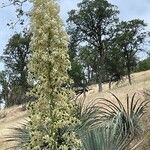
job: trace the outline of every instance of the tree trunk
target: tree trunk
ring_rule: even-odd
[[[104,57],[100,55],[101,57],[99,61],[98,68],[97,67],[98,78],[98,82],[99,90],[97,91],[102,92],[102,81],[104,73]]]
[[[91,72],[90,71],[90,66],[88,64],[87,71],[88,79],[88,83],[90,83],[90,78],[91,80],[90,75]]]
[[[102,92],[102,71],[101,66],[98,71],[98,84],[99,90],[97,91]]]
[[[109,80],[109,90],[111,90],[111,80]]]
[[[104,58],[105,60],[104,51],[102,39],[101,26],[100,29],[99,44],[100,44],[98,48],[98,54],[97,52],[98,56],[97,59],[98,57],[98,69],[97,67],[98,71],[98,80],[99,92],[102,92],[102,78],[104,74],[104,69],[103,71],[104,67]]]
[[[102,92],[102,82],[100,80],[98,85],[99,87],[99,92]]]
[[[127,56],[127,60],[128,58],[127,63],[127,73],[129,84],[132,85],[131,77],[131,73],[130,62],[128,54]]]
[[[131,74],[129,70],[128,69],[127,77],[128,75],[129,84],[132,85],[131,76]]]

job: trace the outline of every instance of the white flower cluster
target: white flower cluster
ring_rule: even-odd
[[[33,96],[37,97],[37,101],[30,107],[30,116],[31,120],[30,124],[31,138],[31,142],[27,149],[37,150],[42,149],[42,146],[47,145],[51,150],[60,149],[67,149],[67,143],[73,147],[78,147],[80,142],[76,138],[74,133],[72,132],[69,134],[65,133],[62,137],[58,137],[58,133],[59,129],[66,128],[70,126],[74,126],[78,121],[75,117],[71,116],[74,109],[73,105],[70,99],[72,92],[62,87],[63,84],[66,84],[69,79],[68,76],[68,70],[70,67],[69,57],[67,53],[68,51],[68,37],[65,31],[61,20],[59,16],[59,8],[55,0],[32,0],[33,5],[33,9],[31,15],[31,24],[32,34],[33,34],[31,43],[32,57],[29,65],[31,78],[37,83],[31,93]],[[61,143],[58,142],[58,138],[64,138],[65,142]],[[64,135],[68,135],[67,137]]]

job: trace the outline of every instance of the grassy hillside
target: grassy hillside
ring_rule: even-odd
[[[21,106],[19,107],[16,106],[9,108],[2,111],[1,110],[0,117],[1,115],[0,124],[0,150],[3,150],[10,147],[14,145],[15,144],[12,142],[7,143],[3,141],[7,140],[5,138],[5,137],[11,135],[13,131],[12,130],[11,128],[15,127],[19,127],[22,125],[20,124],[25,122],[27,117],[27,113],[26,111],[22,111],[22,107]],[[4,118],[2,117],[5,116]]]
[[[91,90],[86,94],[86,100],[85,102],[87,103],[92,100],[100,97],[104,97],[105,98],[114,100],[111,95],[110,92],[114,93],[123,103],[127,103],[126,102],[125,98],[127,94],[132,95],[136,92],[136,98],[140,98],[143,99],[143,91],[147,90],[145,89],[150,89],[150,70],[148,71],[132,74],[133,85],[129,85],[127,80],[126,80],[118,85],[119,86],[114,85],[117,83],[113,83],[112,90],[109,90],[108,85],[109,84],[104,84],[104,90],[102,93],[98,93],[98,86],[96,85],[89,86]],[[16,127],[20,127],[21,125],[21,123],[25,122],[27,118],[27,112],[22,110],[22,109],[21,105],[20,107],[15,106],[11,108],[10,108],[0,111],[0,150],[4,150],[4,149],[9,147],[13,145],[14,144],[13,142],[8,144],[9,143],[4,142],[5,140],[5,136],[13,134],[11,128]],[[143,126],[147,126],[144,128],[149,128],[150,130],[150,112],[147,112],[149,113],[145,115],[143,121]],[[144,145],[145,143],[145,150],[150,150],[150,148],[146,145],[145,142],[146,143],[150,142],[146,135],[145,141]],[[139,147],[139,150],[144,150],[144,147]]]

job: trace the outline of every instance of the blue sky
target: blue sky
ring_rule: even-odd
[[[150,0],[124,0],[126,1],[120,0],[107,0],[113,4],[117,5],[120,11],[120,15],[119,15],[122,20],[128,20],[136,18],[142,19],[146,20],[145,21],[148,25],[148,29],[150,29]],[[10,21],[8,20],[16,20],[15,11],[14,7],[8,7],[4,8],[0,8],[0,56],[2,53],[4,48],[8,41],[8,40],[15,31],[16,30],[20,31],[18,25],[14,30],[8,29],[10,28],[5,25]],[[82,0],[59,0],[60,6],[60,14],[64,21],[67,19],[67,12],[71,10],[76,8],[76,4]],[[7,3],[9,1],[7,0],[0,0],[0,7],[1,7],[3,2]],[[1,63],[0,69],[3,68]]]

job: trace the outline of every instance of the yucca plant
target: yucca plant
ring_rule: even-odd
[[[87,133],[84,135],[81,133],[80,137],[82,141],[83,145],[83,150],[116,150],[123,150],[130,144],[131,140],[129,140],[127,135],[124,135],[120,132],[119,132],[121,129],[121,127],[119,127],[119,124],[111,122],[105,126],[98,127],[91,130],[87,130]]]
[[[139,124],[139,121],[141,117],[142,117],[146,110],[147,105],[149,102],[148,100],[140,101],[140,99],[135,100],[135,94],[131,97],[131,101],[128,95],[127,94],[126,105],[125,107],[120,100],[113,93],[112,95],[116,101],[114,103],[110,100],[102,98],[98,98],[93,102],[92,100],[91,104],[84,108],[80,117],[81,122],[82,122],[80,127],[78,129],[78,133],[83,144],[83,149],[88,150],[122,150],[126,149],[133,140],[139,137],[139,136],[142,132],[142,130]],[[89,114],[89,119],[88,117]]]
[[[116,102],[113,102],[110,100],[102,98],[96,99],[97,103],[99,106],[100,112],[100,116],[101,120],[105,121],[109,121],[110,120],[119,114],[121,119],[120,120],[122,124],[125,124],[128,129],[131,133],[133,133],[132,129],[133,129],[132,127],[136,125],[137,122],[142,116],[145,112],[145,108],[146,108],[148,103],[150,103],[146,100],[145,100],[141,102],[140,103],[140,99],[139,99],[135,101],[135,93],[131,98],[131,100],[130,100],[128,95],[127,94],[126,105],[125,107],[122,102],[113,94],[111,95],[115,98]]]
[[[76,106],[76,112],[74,112],[74,115],[80,120],[80,124],[78,124],[75,128],[61,129],[60,130],[60,140],[62,140],[61,137],[61,132],[70,131],[75,131],[80,139],[81,139],[82,145],[82,149],[85,150],[124,150],[128,148],[129,148],[130,143],[132,142],[141,135],[142,131],[142,130],[139,123],[141,117],[142,117],[146,110],[147,105],[149,102],[148,100],[140,101],[140,99],[135,100],[135,93],[130,100],[128,95],[127,94],[126,102],[126,106],[124,106],[119,98],[118,98],[113,94],[111,95],[115,98],[116,102],[112,102],[112,101],[107,99],[101,98],[96,99],[90,102],[85,106],[84,102],[85,100],[77,102],[75,108]],[[26,142],[29,142],[30,138],[30,134],[28,130],[26,130],[27,128],[20,129],[18,128],[14,130],[17,132],[9,140],[17,140],[19,149],[21,150],[21,148],[24,150],[26,149]],[[134,144],[131,145],[134,146]]]
[[[85,129],[86,127],[87,129],[92,127],[94,125],[94,121],[95,122],[99,124],[100,118],[99,119],[100,111],[99,106],[95,105],[98,103],[94,100],[90,102],[86,105],[84,104],[86,103],[84,103],[86,99],[84,98],[82,99],[78,99],[80,100],[76,101],[76,108],[75,113],[76,117],[80,120],[80,124],[77,125],[75,129],[76,129],[76,131],[82,130],[80,129],[83,128]]]

